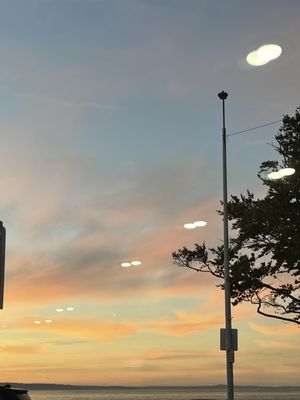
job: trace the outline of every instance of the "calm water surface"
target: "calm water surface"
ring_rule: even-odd
[[[58,391],[54,390],[48,391],[39,391],[31,390],[30,395],[32,400],[226,400],[226,393],[213,391],[209,392],[200,391],[195,389],[157,390],[133,389],[123,389],[121,390],[68,390]],[[235,392],[235,400],[300,400],[300,392]]]

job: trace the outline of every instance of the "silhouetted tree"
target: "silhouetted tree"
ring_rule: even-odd
[[[228,204],[228,213],[235,237],[230,239],[230,262],[231,296],[232,304],[236,305],[242,302],[249,302],[255,305],[258,313],[264,316],[300,324],[300,106],[296,111],[294,116],[284,115],[282,122],[282,126],[275,137],[277,143],[273,146],[280,156],[282,161],[266,161],[261,164],[258,176],[267,189],[266,197],[259,199],[247,190],[246,195],[232,196]],[[173,259],[178,266],[190,268],[200,272],[207,272],[218,278],[224,279],[223,266],[223,247],[209,248],[204,244],[195,244],[193,251],[185,247],[172,253]],[[270,180],[266,175],[281,168],[292,168],[296,170],[295,174],[276,180]],[[222,282],[216,286],[223,287]]]

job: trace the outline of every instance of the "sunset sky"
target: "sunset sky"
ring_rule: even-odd
[[[205,241],[210,247],[222,243],[222,220],[217,213],[222,195],[221,104],[216,93],[227,90],[227,132],[231,133],[282,119],[283,114],[292,114],[300,103],[300,1],[293,0],[0,0],[0,217],[7,230],[6,274],[4,308],[0,313],[0,381],[111,385],[201,385],[226,383],[225,354],[219,350],[219,329],[224,327],[224,295],[210,276],[175,267],[170,254],[179,247]],[[300,383],[300,330],[295,326],[259,316],[250,304],[233,308],[233,327],[239,328],[239,348],[234,366],[235,384],[296,385]],[[228,141],[228,193],[239,194],[249,189],[259,196],[265,192],[256,175],[261,161],[278,158],[271,145],[280,123],[233,137]],[[246,62],[247,53],[266,43],[278,43],[283,49],[281,57],[262,67],[251,67]],[[184,229],[183,224],[200,219],[208,221],[207,227],[190,231]],[[121,268],[121,262],[142,260],[140,267]]]

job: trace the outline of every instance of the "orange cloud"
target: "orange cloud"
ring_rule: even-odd
[[[278,324],[277,326],[272,325],[274,326],[261,325],[251,322],[249,324],[252,330],[261,334],[265,336],[294,336],[299,334],[299,328],[293,325],[283,325],[279,323]]]
[[[199,313],[190,313],[183,311],[176,311],[175,313],[177,318],[173,319],[169,318],[162,318],[158,321],[152,324],[152,328],[166,334],[177,335],[185,335],[196,331],[200,332],[205,331],[211,329],[216,329],[222,326],[223,318],[222,314],[216,314],[202,315]]]
[[[102,341],[110,341],[115,340],[121,337],[134,335],[140,332],[151,331],[170,336],[183,336],[195,332],[203,332],[212,329],[217,329],[222,326],[223,318],[222,314],[214,314],[204,315],[200,313],[190,313],[183,311],[176,311],[173,317],[158,318],[158,320],[134,321],[122,321],[116,320],[112,321],[102,320],[75,319],[55,320],[49,324],[45,324],[35,325],[34,322],[38,317],[28,317],[19,323],[10,326],[10,329],[19,329],[42,333],[49,332],[54,332],[61,335],[69,337],[77,337]]]
[[[39,353],[42,351],[41,350],[40,346],[32,345],[7,345],[5,346],[1,346],[0,349],[1,354],[6,353],[12,355],[21,355],[28,354]]]
[[[299,350],[300,348],[300,344],[292,343],[290,342],[270,341],[256,340],[256,343],[259,347],[267,349],[273,349],[292,350]]]
[[[195,351],[180,351],[166,350],[160,349],[162,350],[155,350],[151,351],[144,356],[144,359],[152,361],[157,360],[178,360],[189,359],[187,360],[194,359],[199,360],[199,359],[215,357],[220,357],[220,351],[201,352]]]
[[[154,297],[169,296],[199,295],[199,289],[201,296],[211,288],[218,294],[219,289],[215,288],[216,281],[207,274],[198,274],[194,271],[172,265],[171,259],[167,255],[164,259],[158,258],[155,263],[135,254],[135,256],[143,261],[142,267],[132,269],[124,269],[120,267],[121,256],[118,260],[112,258],[110,254],[106,255],[102,248],[98,248],[94,245],[84,246],[80,243],[76,248],[70,248],[70,259],[64,260],[53,265],[49,261],[42,261],[39,255],[34,256],[31,260],[29,256],[15,257],[12,260],[11,274],[7,277],[5,300],[11,303],[19,302],[23,304],[30,303],[34,304],[38,301],[45,303],[53,302],[53,298],[61,300],[76,297],[96,298],[104,302],[111,299],[124,298],[137,298],[141,295]]]
[[[95,339],[101,341],[109,341],[121,337],[135,334],[139,329],[139,325],[136,323],[132,323],[120,321],[106,321],[84,320],[72,320],[68,319],[63,321],[54,321],[53,323],[45,325],[33,325],[34,318],[30,319],[26,318],[20,326],[21,330],[22,329],[38,332],[54,332],[58,334],[70,337],[80,337],[86,339]]]

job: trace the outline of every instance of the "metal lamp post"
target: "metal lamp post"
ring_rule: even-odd
[[[227,140],[225,124],[225,101],[229,94],[223,91],[218,94],[218,97],[222,100],[223,122],[222,132],[223,152],[223,212],[224,246],[224,277],[225,299],[225,330],[221,330],[221,349],[226,351],[227,388],[227,392],[228,400],[234,400],[233,379],[234,348],[237,348],[237,342],[235,345],[233,342],[231,318],[231,305],[230,298],[231,296],[229,266],[229,244],[228,225],[227,194],[227,161],[226,140]],[[222,333],[225,334],[222,339]]]
[[[4,288],[4,279],[5,261],[5,248],[6,234],[6,230],[4,226],[2,221],[0,221],[0,309],[3,309]]]

